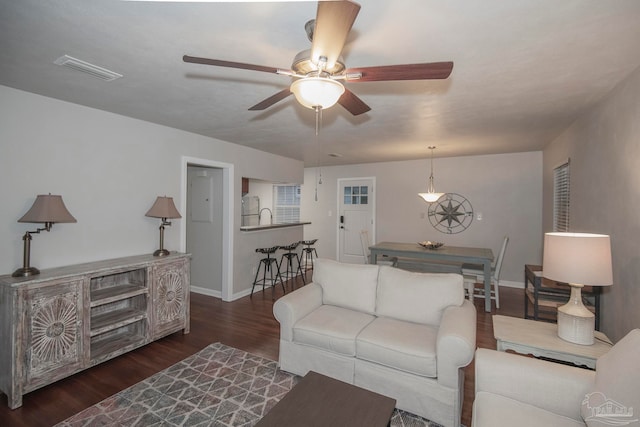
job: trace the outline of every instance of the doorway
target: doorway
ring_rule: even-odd
[[[185,220],[181,222],[181,251],[192,253],[191,272],[192,288],[197,292],[218,297],[225,301],[230,301],[233,294],[233,186],[233,164],[187,157],[182,157],[182,185],[181,212],[185,212]]]
[[[338,179],[338,217],[339,221],[338,234],[338,258],[339,262],[362,264],[366,261],[361,242],[361,232],[365,229],[370,237],[372,245],[375,241],[375,177],[361,178]]]

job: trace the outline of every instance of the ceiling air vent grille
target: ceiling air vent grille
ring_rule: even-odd
[[[72,57],[67,55],[63,55],[54,61],[55,64],[67,67],[90,75],[105,81],[111,81],[123,77],[122,75],[101,67],[92,64]]]

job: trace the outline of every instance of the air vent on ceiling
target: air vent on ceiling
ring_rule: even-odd
[[[122,75],[101,67],[92,64],[72,57],[67,55],[63,55],[54,61],[55,64],[64,66],[90,75],[105,81],[111,81],[123,77]]]

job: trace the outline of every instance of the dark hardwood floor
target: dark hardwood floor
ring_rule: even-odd
[[[227,304],[217,298],[191,293],[191,332],[186,335],[178,332],[131,352],[25,395],[22,407],[11,411],[6,405],[7,401],[5,394],[0,394],[0,426],[51,426],[88,407],[146,378],[195,353],[211,343],[218,342],[275,360],[278,356],[279,325],[272,315],[273,303],[271,289],[263,293],[258,291],[252,298],[246,297]],[[495,348],[496,344],[493,334],[491,315],[496,313],[519,317],[523,316],[523,289],[501,288],[501,308],[485,314],[482,300],[476,299],[475,303],[478,312],[477,335],[477,347]],[[474,363],[466,368],[465,395],[462,420],[464,425],[471,426],[471,413],[474,391]],[[276,289],[276,298],[282,295],[282,289]]]

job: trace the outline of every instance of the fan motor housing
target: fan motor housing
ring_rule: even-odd
[[[305,50],[298,53],[295,57],[291,66],[292,70],[301,75],[307,75],[311,73],[315,73],[319,71],[318,67],[311,59],[311,50]],[[342,73],[346,67],[341,56],[332,67],[322,70],[332,75]]]

